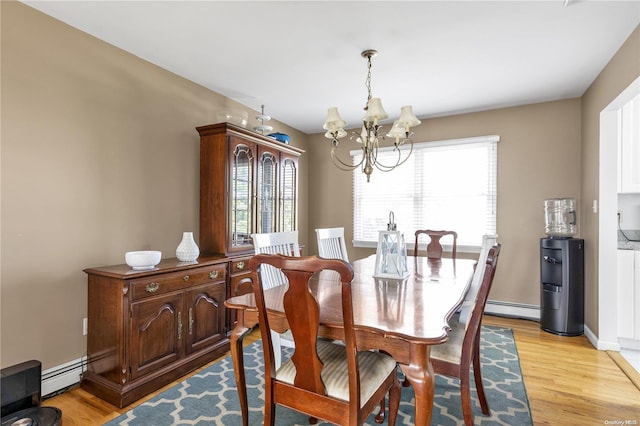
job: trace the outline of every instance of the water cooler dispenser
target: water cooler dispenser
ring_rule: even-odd
[[[575,199],[554,199],[545,201],[545,217],[547,238],[542,238],[540,242],[541,288],[540,325],[542,329],[548,332],[565,336],[573,336],[582,335],[584,331],[584,239],[573,238],[577,231],[575,205]]]

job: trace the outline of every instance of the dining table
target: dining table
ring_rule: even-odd
[[[430,358],[431,346],[447,342],[449,327],[448,322],[462,303],[469,288],[476,261],[469,259],[433,258],[408,256],[407,261],[409,275],[403,279],[375,277],[376,254],[353,262],[354,276],[351,286],[357,350],[379,350],[390,354],[396,361],[415,392],[414,425],[430,425],[435,388],[434,373]],[[244,426],[248,424],[248,406],[243,355],[243,339],[258,323],[254,294],[250,293],[226,299],[225,307],[236,310],[237,321],[230,335],[231,352]],[[343,341],[343,331],[341,313],[341,286],[337,275],[331,271],[322,271],[311,278],[310,288],[320,304],[320,336]],[[287,284],[264,290],[270,328],[278,332],[285,332],[288,328],[282,301],[287,288]]]

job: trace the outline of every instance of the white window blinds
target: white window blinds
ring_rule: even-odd
[[[487,136],[414,144],[413,152],[406,162],[390,172],[382,172],[375,169],[368,184],[360,168],[353,171],[354,199],[354,246],[375,247],[378,239],[378,232],[386,229],[390,211],[394,212],[398,230],[404,233],[407,246],[413,247],[415,229],[452,230],[458,232],[458,250],[481,247],[482,234],[496,234],[497,160],[497,145],[499,135]],[[391,148],[379,149],[377,160],[384,164],[393,164],[398,155]],[[360,161],[362,153],[359,149],[351,152],[355,164]]]

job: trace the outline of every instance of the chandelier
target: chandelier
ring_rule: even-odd
[[[371,58],[377,55],[377,50],[365,50],[360,55],[367,60],[367,74],[365,83],[368,93],[362,127],[360,133],[353,132],[351,139],[355,138],[357,142],[361,144],[362,158],[357,164],[348,163],[338,157],[336,150],[339,145],[339,139],[347,135],[345,128],[347,124],[340,116],[337,107],[328,108],[328,117],[322,128],[326,129],[325,137],[331,140],[331,158],[336,167],[345,171],[353,171],[360,166],[365,174],[368,182],[374,167],[381,171],[390,171],[402,164],[410,157],[413,147],[413,143],[410,138],[410,128],[417,126],[422,122],[414,115],[411,105],[402,107],[399,119],[394,121],[386,136],[393,139],[393,151],[398,153],[393,164],[383,164],[378,159],[378,150],[380,146],[380,141],[385,139],[380,121],[387,119],[388,115],[383,108],[380,98],[372,98],[371,85]],[[408,154],[404,155],[400,149],[407,142],[409,146]]]

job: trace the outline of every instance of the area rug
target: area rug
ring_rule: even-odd
[[[152,426],[207,425],[234,426],[242,424],[231,356],[227,357],[155,397],[107,423],[106,426]],[[523,382],[518,355],[511,329],[489,326],[482,326],[481,359],[485,390],[491,411],[491,416],[483,416],[473,386],[472,395],[474,425],[533,425],[525,387]],[[257,341],[244,348],[245,363],[249,406],[249,425],[263,424],[264,378],[261,341]],[[432,425],[463,425],[459,387],[459,380],[437,375],[432,421]],[[414,395],[411,387],[403,387],[401,404],[396,425],[413,425]],[[276,412],[276,425],[308,425],[308,417],[278,405]],[[283,357],[291,356],[291,349],[283,347]],[[373,414],[365,425],[376,426]]]

